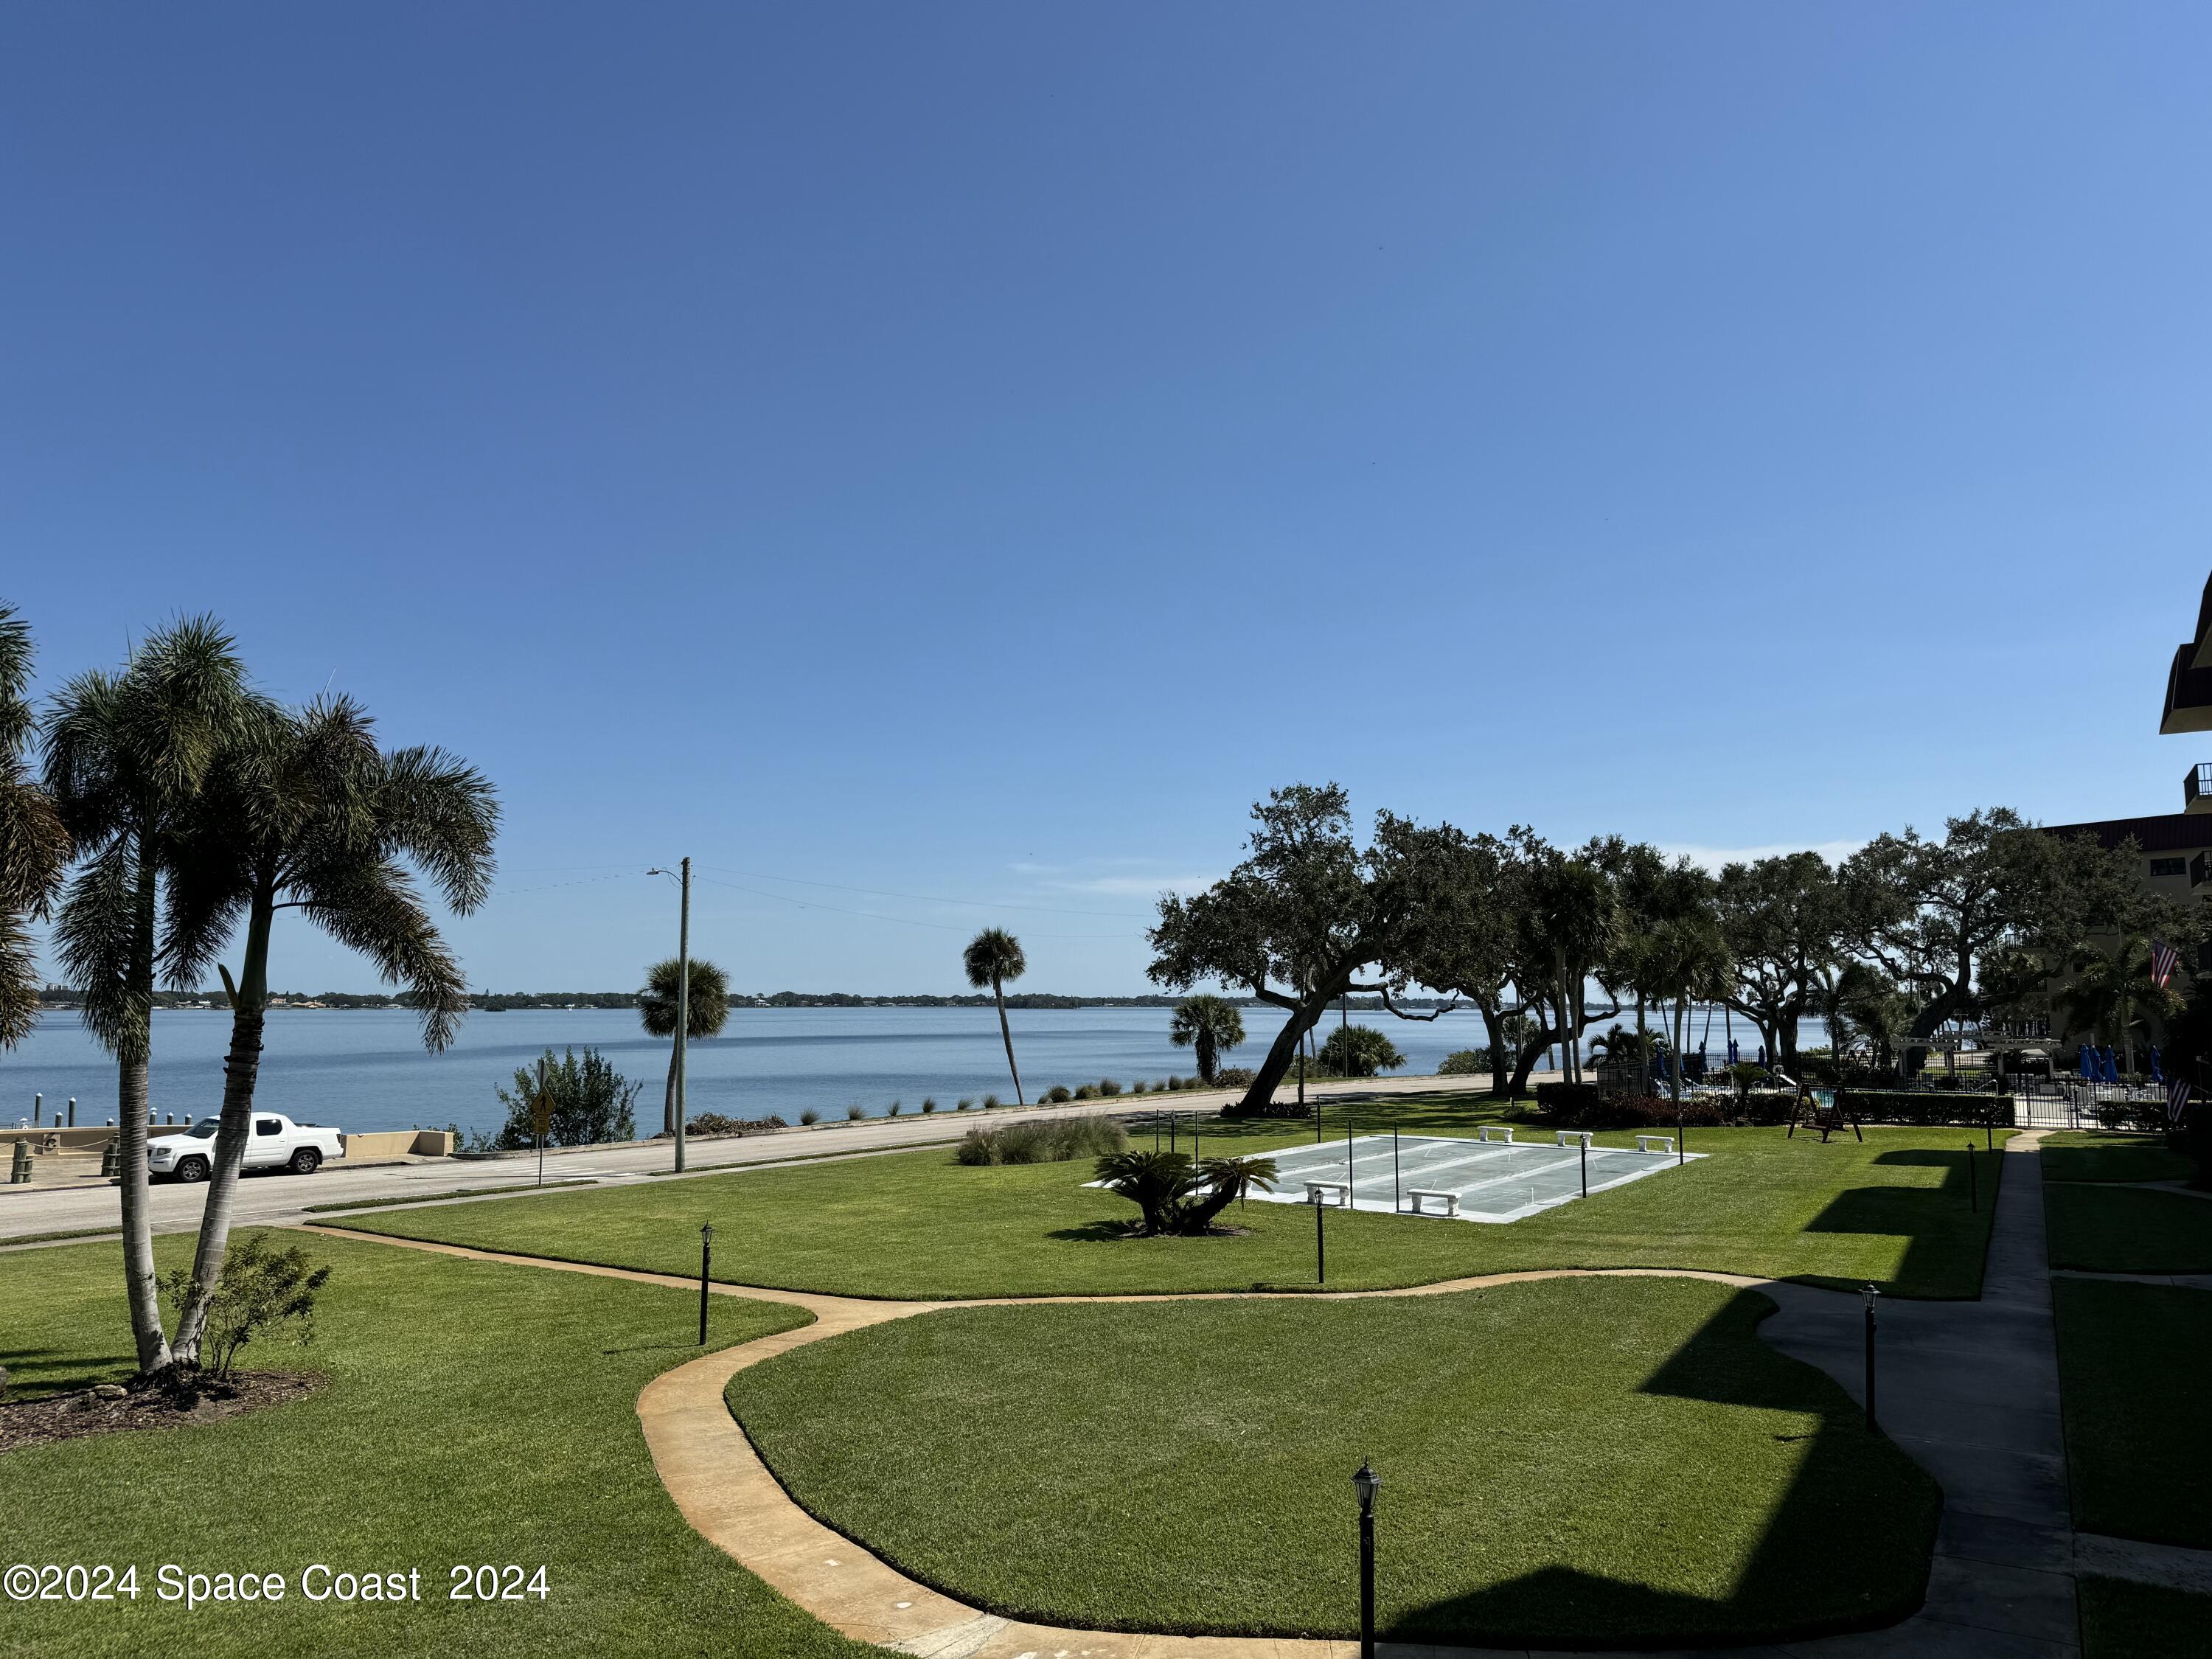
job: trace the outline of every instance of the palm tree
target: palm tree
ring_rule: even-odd
[[[1010,1071],[1012,1075],[1018,1105],[1025,1104],[1006,1012],[1004,983],[1019,978],[1026,969],[1026,959],[1018,941],[1006,931],[994,927],[980,932],[964,950],[963,963],[969,984],[978,989],[988,985],[995,999]]]
[[[154,1265],[148,1201],[148,1075],[161,881],[204,779],[256,702],[230,639],[210,617],[171,623],[149,638],[118,674],[92,670],[72,679],[58,696],[46,721],[45,782],[82,863],[59,909],[54,937],[63,966],[83,995],[82,1018],[95,1039],[118,1059],[123,1249],[130,1316],[140,1370],[151,1374],[169,1364]]]
[[[211,1154],[210,1188],[172,1353],[176,1364],[196,1364],[210,1302],[223,1268],[236,1186],[248,1137],[264,1036],[270,940],[276,913],[294,908],[338,942],[368,957],[386,982],[402,986],[422,1019],[425,1048],[443,1050],[468,1006],[462,972],[422,901],[410,868],[425,877],[455,915],[471,915],[489,896],[499,812],[490,785],[475,769],[436,748],[410,747],[386,754],[375,744],[371,717],[343,696],[293,712],[256,699],[232,742],[219,753],[174,841],[161,965],[173,984],[195,986],[242,921],[244,945],[236,977],[218,963],[234,1014],[221,1116]]]
[[[1647,967],[1653,989],[1674,1004],[1671,1035],[1670,1094],[1679,1108],[1689,1009],[1693,1000],[1717,1000],[1725,994],[1732,961],[1717,918],[1709,914],[1694,913],[1663,921],[1650,930]]]
[[[1405,1064],[1403,1057],[1384,1031],[1363,1024],[1351,1024],[1330,1032],[1316,1056],[1322,1070],[1340,1077],[1370,1077]]]
[[[724,1028],[729,1013],[727,975],[713,963],[693,957],[690,963],[688,995],[683,999],[687,1012],[685,1031],[687,1041],[718,1036]],[[681,958],[672,957],[654,963],[649,969],[646,987],[640,992],[638,1004],[644,1029],[651,1037],[672,1039],[676,1034],[683,968]],[[676,1063],[672,1046],[665,1093],[663,1133],[673,1136],[677,1128]]]
[[[34,725],[26,695],[33,653],[29,629],[10,607],[0,605],[0,1048],[12,1047],[27,1037],[36,1024],[40,1006],[36,953],[25,924],[43,918],[68,862],[70,843],[50,796],[26,773],[21,757]]]
[[[1246,1036],[1239,1009],[1227,999],[1210,994],[1199,994],[1184,999],[1173,1011],[1170,1036],[1173,1045],[1193,1047],[1200,1080],[1211,1086],[1216,1080],[1219,1054],[1243,1043]]]
[[[2069,1020],[2077,1029],[2088,1028],[2100,1041],[2124,1048],[2124,1070],[2135,1072],[2135,1034],[2145,1009],[2169,1015],[2180,1005],[2178,995],[2160,986],[2153,976],[2148,942],[2138,934],[2122,937],[2111,954],[2087,948],[2076,952],[2069,963],[2076,977],[2060,993],[2059,1000]]]

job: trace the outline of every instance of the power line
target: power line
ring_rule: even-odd
[[[981,901],[927,896],[888,890],[878,890],[715,866],[703,866],[727,874],[744,876],[752,879],[767,879],[872,896],[897,897],[923,902],[996,909],[1012,909],[1048,914],[1085,915],[1126,921],[1146,920],[1131,913],[1032,905],[1009,902]]]
[[[696,875],[695,879],[713,885],[785,902],[804,909],[818,909],[868,919],[958,933],[967,932],[964,925],[927,921],[832,905]],[[1037,937],[1060,939],[1124,939],[1131,936],[1126,933],[1105,935],[1074,935],[1047,933]]]

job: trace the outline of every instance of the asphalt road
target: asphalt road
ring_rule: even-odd
[[[981,1121],[995,1127],[1028,1120],[1078,1115],[1134,1115],[1155,1110],[1214,1112],[1237,1097],[1233,1090],[1116,1098],[1051,1107],[864,1120],[763,1135],[690,1141],[687,1147],[687,1176],[745,1166],[888,1152],[955,1141]],[[348,1169],[341,1161],[305,1178],[282,1171],[247,1175],[237,1188],[235,1219],[241,1223],[294,1222],[308,1218],[308,1206],[368,1200],[393,1201],[480,1187],[527,1190],[538,1178],[535,1153],[515,1153],[483,1160],[438,1159]],[[117,1225],[120,1190],[111,1184],[0,1188],[0,1244],[29,1235]],[[672,1149],[665,1140],[548,1152],[544,1160],[545,1180],[642,1180],[672,1168]],[[165,1182],[152,1187],[151,1209],[155,1232],[191,1231],[198,1226],[206,1188]],[[1441,1084],[1435,1077],[1364,1079],[1357,1088],[1314,1089],[1322,1102],[1434,1091]],[[1486,1079],[1449,1079],[1449,1087],[1484,1087]]]

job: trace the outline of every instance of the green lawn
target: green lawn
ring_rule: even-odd
[[[2045,1136],[2040,1144],[2042,1174],[2045,1182],[2122,1182],[2185,1180],[2194,1169],[2189,1159],[2166,1146],[2163,1137],[2151,1134],[2078,1132],[2063,1132]]]
[[[964,1168],[941,1149],[350,1219],[351,1227],[483,1248],[680,1273],[697,1271],[699,1225],[714,1224],[714,1272],[732,1283],[901,1298],[1313,1287],[1315,1222],[1305,1207],[1254,1202],[1228,1217],[1247,1237],[1131,1241],[1118,1235],[1133,1206],[1085,1186],[1090,1164]],[[1371,1289],[1527,1267],[1652,1266],[1715,1269],[1854,1285],[1872,1280],[1893,1295],[1968,1298],[1978,1294],[2001,1158],[1981,1155],[1982,1208],[1969,1210],[1964,1136],[1956,1130],[1875,1129],[1864,1143],[1748,1129],[1692,1131],[1692,1148],[1714,1156],[1506,1226],[1346,1212],[1328,1217],[1328,1286]],[[1311,1138],[1279,1125],[1230,1126],[1207,1121],[1200,1150],[1252,1152]],[[1407,1103],[1392,1107],[1407,1129],[1468,1128],[1484,1112]],[[1390,1127],[1382,1107],[1362,1128]]]
[[[2051,1267],[2103,1272],[2163,1273],[2212,1273],[2212,1199],[2155,1189],[2045,1183],[2045,1201],[2048,1229],[2047,1255]]]
[[[1000,1613],[1085,1626],[1272,1634],[1355,1634],[1354,1469],[1369,1455],[1384,1479],[1377,1522],[1381,1620],[1394,1636],[1510,1644],[1744,1641],[1895,1620],[1918,1604],[1941,1499],[1936,1484],[1863,1419],[1830,1378],[1769,1348],[1753,1332],[1770,1300],[1698,1280],[1539,1281],[1437,1297],[962,1309],[900,1321],[803,1348],[738,1374],[729,1390],[733,1409],[790,1491],[817,1514],[918,1577]],[[902,1431],[882,1431],[892,1401]]]
[[[2212,1596],[2104,1577],[2085,1577],[2078,1580],[2084,1659],[2212,1659]]]
[[[680,1291],[311,1237],[309,1253],[333,1267],[314,1344],[255,1354],[267,1367],[322,1370],[328,1386],[298,1401],[204,1427],[94,1436],[0,1455],[0,1529],[6,1562],[137,1564],[142,1595],[109,1605],[0,1604],[0,1650],[46,1656],[193,1652],[385,1656],[437,1650],[477,1655],[860,1656],[872,1652],[805,1616],[690,1531],[658,1483],[635,1413],[643,1383],[696,1352],[696,1299]],[[27,1395],[122,1376],[130,1370],[117,1249],[88,1244],[0,1256],[0,1357]],[[282,1603],[185,1609],[155,1599],[153,1574],[165,1562],[198,1571],[282,1571],[290,1582]],[[312,1603],[300,1595],[301,1571],[316,1561],[356,1571],[422,1571],[421,1605]],[[550,1595],[483,1605],[447,1601],[451,1564],[545,1565]],[[717,1297],[711,1327],[718,1346],[805,1322],[798,1310]],[[161,1241],[164,1267],[188,1261],[189,1238]]]
[[[2212,1509],[2204,1496],[2212,1487],[2212,1419],[2205,1411],[2207,1377],[2212,1376],[2212,1295],[2186,1288],[2060,1279],[2053,1280],[2069,1474],[2076,1523],[2083,1530],[2200,1548],[2212,1548]]]

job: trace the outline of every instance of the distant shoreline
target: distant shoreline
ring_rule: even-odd
[[[994,1000],[987,995],[909,995],[865,996],[850,994],[733,994],[729,1000],[732,1010],[994,1007]],[[485,993],[471,998],[471,1012],[571,1012],[589,1009],[634,1009],[639,1005],[636,993],[507,994]],[[269,1012],[405,1011],[409,1005],[397,997],[356,994],[295,992],[271,995]],[[1082,997],[1032,994],[1006,997],[1009,1011],[1095,1008],[1170,1009],[1183,999],[1177,996],[1149,994],[1116,997]],[[156,993],[155,1007],[164,1012],[228,1012],[221,991],[197,993]],[[80,1006],[75,994],[49,987],[40,996],[43,1012],[76,1012]],[[1385,1012],[1378,998],[1353,998],[1348,1006],[1358,1012]],[[1426,1008],[1444,1006],[1445,998],[1402,999],[1401,1006]],[[1224,999],[1242,1008],[1274,1006],[1247,995]]]

